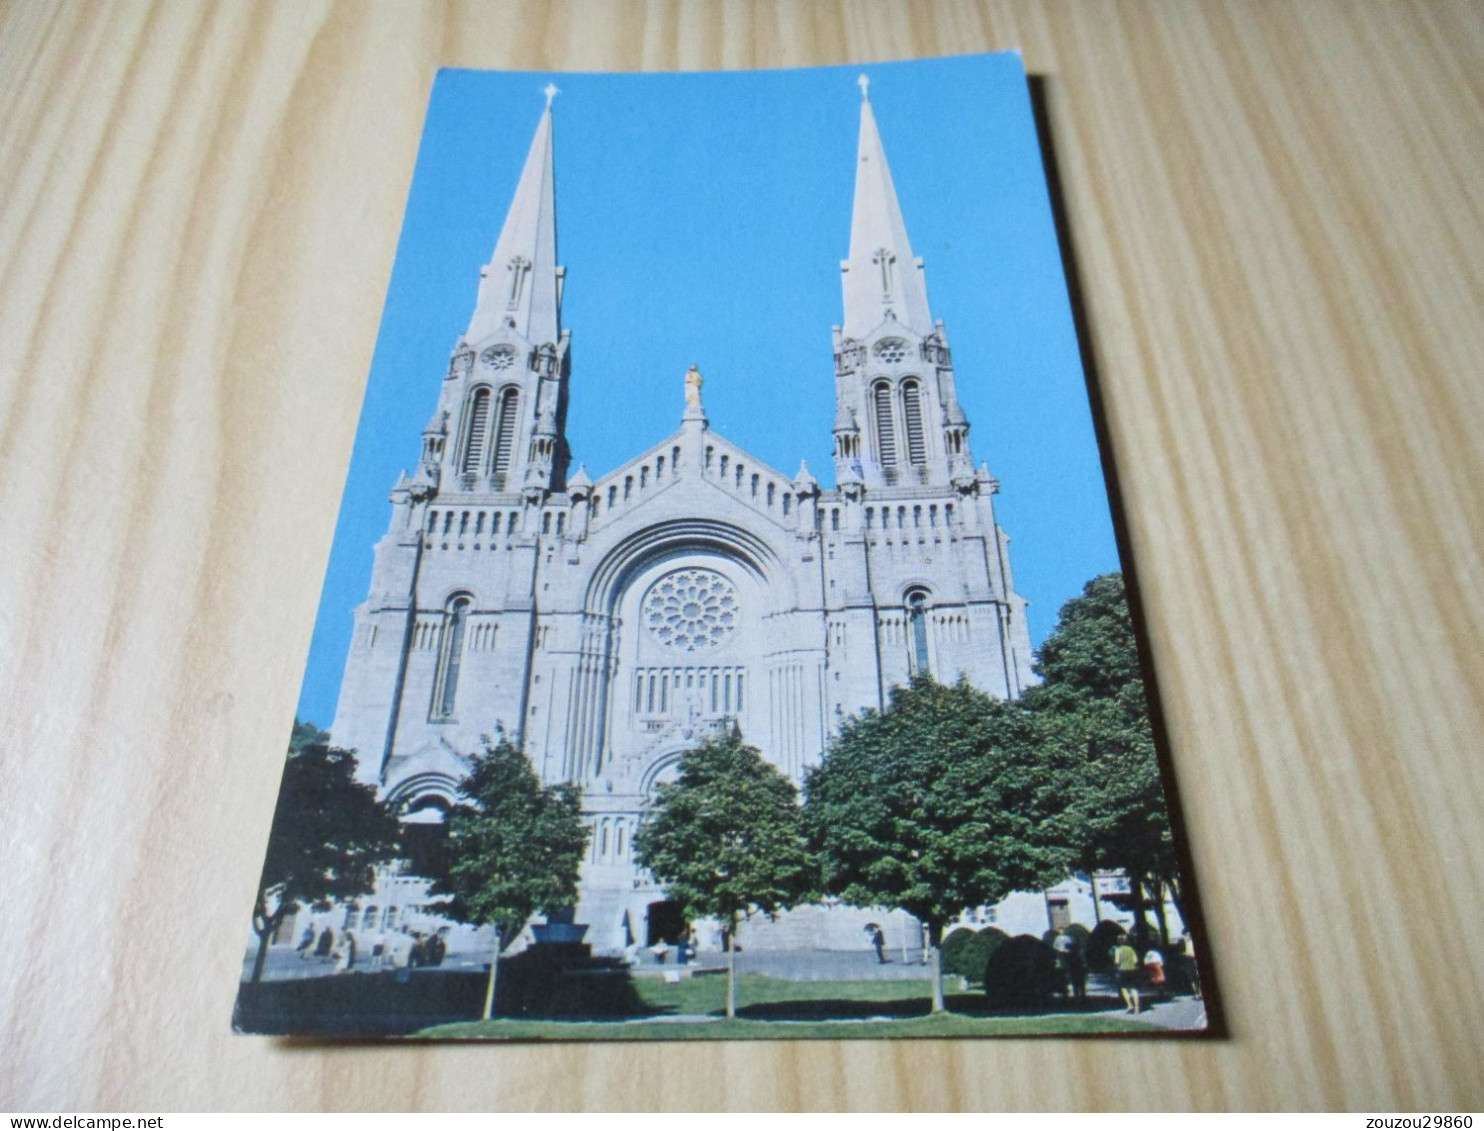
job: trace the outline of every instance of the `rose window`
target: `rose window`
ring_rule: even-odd
[[[669,647],[686,652],[718,646],[735,630],[738,607],[734,586],[717,572],[701,569],[684,569],[665,575],[649,590],[643,602],[642,617],[651,635]]]
[[[879,341],[875,344],[873,351],[877,358],[887,364],[898,364],[906,358],[908,350],[907,342],[900,338],[887,338]]]
[[[489,347],[481,355],[481,359],[490,367],[497,370],[509,369],[513,366],[515,359],[515,352],[513,348],[507,345]]]

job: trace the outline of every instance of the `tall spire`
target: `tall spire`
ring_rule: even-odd
[[[556,265],[556,246],[551,102],[558,89],[550,85],[545,89],[546,103],[503,227],[488,265],[482,269],[478,303],[465,339],[472,345],[503,328],[512,328],[533,345],[557,341],[560,331],[561,277],[564,271]]]
[[[849,258],[842,263],[845,317],[844,330],[847,337],[862,339],[889,316],[924,337],[933,331],[921,261],[914,258],[868,94],[869,79],[863,74],[858,81],[862,92],[859,141]]]

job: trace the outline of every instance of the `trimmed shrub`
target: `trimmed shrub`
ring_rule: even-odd
[[[944,974],[956,974],[973,981],[970,965],[965,961],[966,951],[976,934],[971,928],[958,927],[945,936],[941,945],[941,967]]]
[[[958,974],[972,984],[981,985],[984,981],[986,967],[990,957],[1008,936],[992,926],[976,933],[971,928],[961,927],[951,932],[944,940],[942,947],[942,969],[945,974]]]
[[[985,990],[989,1006],[996,1009],[1033,1009],[1045,1006],[1059,982],[1055,953],[1046,943],[1030,935],[1021,935],[1005,940],[991,955],[985,970]]]
[[[1111,952],[1124,928],[1113,920],[1103,920],[1090,932],[1087,942],[1087,964],[1090,971],[1101,973],[1110,973],[1113,967]]]

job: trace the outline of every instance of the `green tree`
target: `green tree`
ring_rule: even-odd
[[[1057,625],[1038,650],[1035,668],[1043,683],[1029,692],[1023,701],[1040,709],[1074,709],[1089,702],[1112,702],[1126,689],[1137,686],[1142,696],[1142,672],[1122,574],[1114,572],[1094,578],[1085,585],[1082,594],[1062,605]]]
[[[1167,801],[1161,779],[1136,640],[1121,574],[1113,573],[1090,580],[1082,594],[1063,605],[1057,626],[1041,647],[1036,665],[1043,684],[1029,692],[1022,702],[1038,715],[1046,742],[1072,752],[1078,778],[1071,823],[1075,863],[1080,869],[1122,869],[1130,880],[1137,923],[1142,923],[1146,900],[1153,903],[1163,940],[1168,943],[1163,894],[1166,887],[1180,907],[1180,882]]]
[[[435,879],[434,892],[450,896],[438,909],[463,922],[494,927],[495,941],[482,1016],[489,1020],[493,1011],[500,956],[530,918],[537,913],[549,914],[575,905],[579,870],[590,832],[581,819],[579,790],[569,782],[543,788],[526,755],[502,735],[477,758],[457,789],[463,800],[448,813],[447,872]]]
[[[856,906],[902,907],[929,928],[933,1011],[944,1009],[940,955],[943,927],[969,908],[996,903],[1015,890],[1039,889],[1065,876],[1069,860],[1064,820],[1072,783],[1063,747],[1042,751],[1034,718],[1017,705],[997,701],[962,681],[950,687],[921,676],[909,687],[894,689],[888,708],[849,720],[806,782],[805,818],[811,841],[821,857],[823,889]]]
[[[376,865],[396,856],[399,825],[394,814],[377,800],[375,787],[355,781],[356,758],[352,752],[327,746],[325,732],[296,721],[280,788],[254,907],[252,927],[260,940],[251,981],[260,982],[270,941],[286,917],[304,903],[323,908],[332,899],[349,899],[373,890]]]
[[[810,895],[814,873],[813,862],[804,840],[796,787],[754,748],[745,744],[735,730],[682,754],[675,783],[662,784],[634,841],[637,860],[653,874],[690,920],[713,916],[727,925],[728,979],[726,1017],[736,1017],[735,935],[741,920],[756,912],[772,916]]]
[[[331,735],[311,722],[300,720],[296,718],[292,727],[288,750],[291,757],[300,753],[308,746],[318,744],[329,745]]]

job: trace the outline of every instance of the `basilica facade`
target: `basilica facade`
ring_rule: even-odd
[[[377,545],[369,596],[359,608],[331,737],[359,754],[361,772],[414,823],[437,823],[485,738],[499,729],[520,743],[544,781],[578,783],[592,834],[575,919],[597,953],[654,939],[664,894],[633,862],[632,839],[656,784],[673,775],[679,756],[720,726],[732,726],[797,783],[847,717],[885,704],[891,689],[921,672],[1013,699],[1034,680],[1024,601],[1014,591],[1005,536],[994,519],[995,479],[973,459],[946,329],[929,308],[923,260],[914,257],[864,82],[849,255],[841,264],[845,316],[833,332],[833,360],[821,350],[817,379],[835,384],[834,459],[833,488],[824,489],[805,464],[790,473],[768,465],[709,428],[701,373],[675,374],[678,428],[618,467],[595,477],[573,459],[564,433],[569,396],[588,394],[573,376],[561,311],[565,269],[557,264],[551,94],[479,290],[474,314],[442,375],[430,375],[429,400],[436,400],[416,471],[393,486],[390,527]]]

